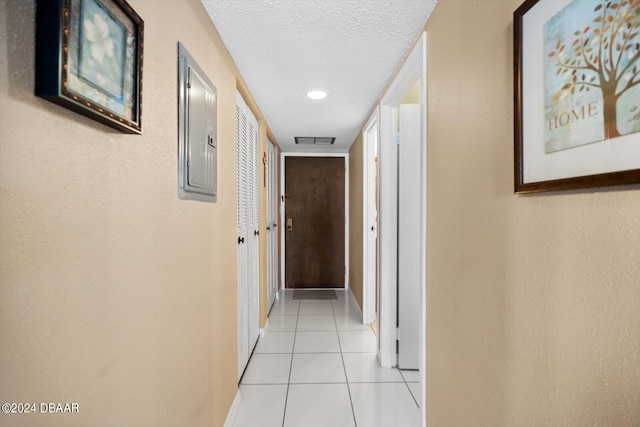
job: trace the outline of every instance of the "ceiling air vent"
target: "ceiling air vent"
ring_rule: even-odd
[[[295,144],[312,145],[333,145],[335,141],[335,137],[295,137]]]

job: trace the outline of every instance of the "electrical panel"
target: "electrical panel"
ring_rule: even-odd
[[[178,76],[179,112],[178,123],[179,135],[178,194],[180,198],[212,202],[217,202],[217,93],[215,87],[181,43],[178,43]]]

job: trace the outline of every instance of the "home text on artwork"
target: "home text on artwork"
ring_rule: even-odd
[[[598,101],[594,101],[584,105],[579,108],[575,108],[568,112],[563,112],[547,119],[548,126],[547,130],[550,131],[573,124],[586,119],[597,116],[598,112]]]

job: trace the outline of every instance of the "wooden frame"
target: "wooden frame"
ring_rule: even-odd
[[[126,133],[141,134],[142,98],[142,71],[144,24],[142,20],[125,0],[37,0],[36,25],[36,71],[35,94]]]
[[[514,13],[514,185],[516,193],[574,189],[640,183],[640,78],[640,53],[638,29],[640,25],[640,0],[526,0]],[[605,33],[615,42],[607,44]],[[576,23],[576,16],[580,17],[583,23]]]

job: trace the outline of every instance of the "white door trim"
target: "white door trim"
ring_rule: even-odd
[[[420,276],[421,289],[420,350],[421,424],[426,427],[426,314],[427,276],[426,271],[427,249],[427,188],[426,184],[427,174],[427,55],[427,35],[424,31],[420,38],[380,102],[380,131],[379,164],[380,199],[379,212],[379,253],[380,331],[379,335],[380,343],[379,359],[383,368],[397,365],[396,354],[395,330],[397,311],[397,151],[396,145],[397,106],[418,79],[420,80],[420,114],[423,119],[420,123],[421,157],[422,162],[420,183],[422,196],[421,207],[421,226],[419,232],[421,236],[420,255],[423,261]]]
[[[286,252],[285,241],[285,235],[286,229],[284,199],[285,191],[285,177],[286,157],[340,157],[344,158],[345,164],[345,253],[345,267],[344,288],[348,290],[349,286],[348,277],[349,279],[349,153],[315,153],[281,152],[280,161],[280,192],[281,196],[280,203],[280,217],[281,231],[280,235],[281,249],[280,255],[281,261],[281,290],[285,289],[286,272],[285,257]]]
[[[421,307],[420,303],[421,289],[421,270],[424,263],[422,257],[420,231],[422,227],[422,215],[423,185],[418,184],[422,179],[422,168],[423,145],[420,136],[420,129],[422,120],[420,106],[416,103],[401,103],[398,108],[398,129],[400,145],[398,147],[398,241],[398,312],[397,316],[398,334],[398,368],[420,370],[420,329]]]
[[[373,225],[376,212],[372,205],[372,195],[374,199],[377,187],[374,161],[377,149],[373,145],[378,145],[379,137],[379,108],[376,108],[364,128],[363,133],[363,252],[363,291],[362,312],[363,324],[370,324],[374,322],[376,309],[375,304],[376,246],[377,224]]]
[[[378,231],[379,262],[378,269],[379,287],[379,313],[378,338],[379,350],[378,357],[382,367],[391,368],[397,365],[396,341],[397,283],[397,246],[397,151],[396,132],[393,125],[397,122],[397,108],[380,104],[380,139],[378,166],[379,182]]]

